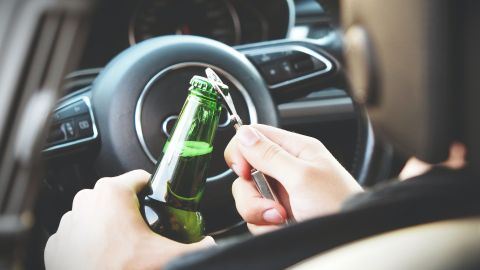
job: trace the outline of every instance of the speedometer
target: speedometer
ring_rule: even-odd
[[[140,4],[135,13],[130,24],[129,39],[131,45],[150,38],[158,36],[175,34],[182,35],[197,35],[211,38],[230,45],[234,45],[240,43],[240,26],[238,16],[234,7],[228,0],[144,0]]]

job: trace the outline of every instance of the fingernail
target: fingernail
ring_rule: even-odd
[[[245,126],[240,128],[237,134],[238,136],[238,138],[241,144],[245,146],[251,146],[258,142],[260,138],[259,135],[256,130],[249,126]]]
[[[238,165],[234,163],[234,164],[231,165],[231,169],[239,176],[241,176],[241,172],[239,167]]]
[[[283,218],[280,214],[276,209],[272,208],[264,212],[263,215],[264,220],[270,223],[279,224],[284,222]]]

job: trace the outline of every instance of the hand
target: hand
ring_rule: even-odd
[[[192,244],[182,244],[158,235],[151,231],[144,221],[139,211],[139,204],[136,193],[144,187],[149,178],[149,174],[138,169],[117,177],[100,179],[93,190],[81,190],[75,197],[73,201],[72,210],[66,213],[62,218],[57,232],[49,238],[44,253],[46,269],[161,269],[166,262],[182,253],[201,248],[213,244],[213,239],[209,237],[198,243]]]
[[[233,184],[232,189],[238,211],[253,233],[257,233],[274,228],[283,223],[288,218],[292,217],[300,221],[323,215],[330,214],[338,211],[343,201],[354,193],[360,192],[363,190],[355,180],[318,140],[310,137],[263,125],[253,125],[240,128],[225,150],[225,158],[227,163],[239,177]],[[280,200],[280,204],[270,200],[262,198],[250,177],[250,164],[257,169],[277,180],[272,183]]]
[[[449,152],[449,156],[447,160],[441,163],[437,164],[429,164],[418,159],[414,157],[410,158],[406,163],[399,175],[399,180],[406,180],[423,174],[431,170],[435,165],[451,169],[456,170],[463,168],[466,164],[466,146],[458,142],[456,142],[451,145]]]

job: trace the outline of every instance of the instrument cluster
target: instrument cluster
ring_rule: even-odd
[[[165,35],[196,35],[211,38],[229,45],[237,45],[274,39],[285,38],[293,22],[294,17],[293,2],[284,0],[264,0],[260,1],[250,0],[145,0],[138,3],[130,19],[128,34],[129,43],[132,45],[150,38]]]

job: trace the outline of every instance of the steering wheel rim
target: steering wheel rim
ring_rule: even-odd
[[[226,77],[231,86],[241,92],[254,107],[255,114],[250,120],[278,127],[277,109],[262,78],[257,70],[243,54],[224,44],[210,39],[193,36],[167,36],[147,40],[129,48],[114,58],[102,71],[92,85],[92,104],[101,141],[100,148],[95,164],[99,176],[113,176],[135,169],[143,169],[153,173],[154,164],[149,157],[140,136],[145,129],[145,125],[139,127],[140,118],[146,118],[153,107],[152,102],[168,107],[168,98],[157,98],[153,101],[142,101],[146,97],[152,100],[169,85],[162,85],[162,79],[169,82],[180,76],[184,76],[183,81],[185,85],[178,92],[186,96],[189,76],[179,75],[184,73],[194,74],[193,68],[200,67],[202,72],[206,66],[211,66]],[[230,189],[235,176],[230,169],[215,177],[209,178],[202,203],[202,209],[209,228],[208,220],[221,213],[231,215],[230,220],[238,221],[237,214],[232,211],[234,204]],[[210,227],[217,231],[233,224],[215,224]],[[173,103],[181,101],[177,108],[179,112],[185,98],[169,97],[175,99]],[[159,84],[155,89],[148,88],[152,81]],[[170,95],[178,95],[174,90],[164,93]],[[219,129],[216,136],[226,138]],[[230,126],[231,132],[232,137],[235,131]],[[149,104],[148,109],[142,109],[142,103],[144,108]],[[221,149],[223,163],[223,149]],[[142,116],[142,110],[146,117]]]

